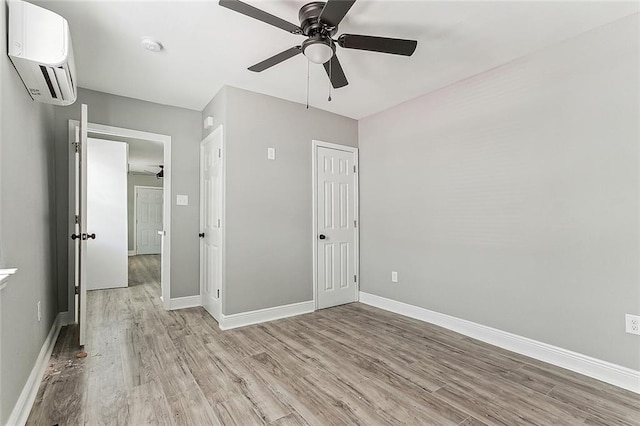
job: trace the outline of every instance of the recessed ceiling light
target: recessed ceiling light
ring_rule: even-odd
[[[148,38],[144,38],[142,41],[142,45],[145,49],[150,51],[153,52],[159,52],[163,49],[163,45],[158,41]]]

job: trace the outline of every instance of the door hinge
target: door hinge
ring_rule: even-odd
[[[217,220],[218,228],[222,227],[221,226],[221,219],[219,219]]]
[[[357,282],[357,275],[354,275],[354,282]]]
[[[74,142],[73,145],[75,153],[78,153],[79,151],[79,144],[78,142]]]
[[[357,220],[354,220],[354,227],[357,227]]]
[[[221,297],[220,296],[220,291],[221,290],[217,289],[217,298]]]
[[[353,172],[356,173],[356,167],[354,164],[353,168]]]
[[[221,148],[219,148],[218,151],[218,157],[221,158]]]
[[[74,290],[74,294],[77,295],[79,294],[79,286],[75,286]]]
[[[75,215],[74,220],[75,220],[75,224],[79,224],[79,215]]]

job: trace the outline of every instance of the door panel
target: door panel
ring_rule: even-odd
[[[316,150],[316,191],[317,248],[317,308],[324,308],[357,301],[356,269],[356,224],[356,206],[355,202],[356,180],[354,169],[356,153],[352,152],[318,146]]]
[[[161,237],[159,233],[163,228],[163,219],[162,215],[163,205],[163,188],[136,188],[136,254],[161,254]]]
[[[127,145],[122,142],[103,139],[89,138],[87,145],[87,200],[86,221],[89,232],[97,237],[89,242],[90,251],[85,258],[87,270],[87,290],[95,290],[128,287],[127,211]]]
[[[201,227],[201,270],[200,275],[203,306],[216,320],[220,320],[221,306],[221,293],[223,276],[222,265],[223,250],[222,245],[223,181],[224,177],[222,144],[223,140],[222,133],[222,127],[219,127],[201,143],[200,161],[201,165],[200,174],[200,186],[201,190],[200,201],[201,215],[200,219]]]

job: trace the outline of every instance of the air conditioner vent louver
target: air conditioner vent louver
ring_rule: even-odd
[[[57,95],[55,91],[49,75],[49,71],[44,66],[40,65],[40,69],[45,79],[45,81],[49,89],[50,93],[53,98],[57,99]]]

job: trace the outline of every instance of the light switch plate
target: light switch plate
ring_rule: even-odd
[[[177,195],[176,203],[177,205],[186,206],[188,205],[188,195]]]
[[[275,148],[269,147],[267,150],[267,158],[270,160],[275,160],[276,157]]]

